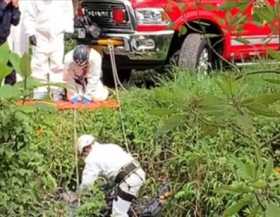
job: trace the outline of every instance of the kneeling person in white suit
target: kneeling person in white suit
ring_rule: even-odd
[[[78,143],[77,147],[80,154],[84,159],[85,163],[85,167],[83,171],[82,178],[82,182],[80,186],[80,190],[82,190],[93,184],[97,178],[97,177],[101,175],[111,181],[114,181],[117,186],[118,184],[118,193],[117,198],[113,201],[112,212],[112,217],[128,217],[128,213],[132,200],[135,199],[141,186],[142,186],[145,181],[145,173],[138,163],[130,154],[126,152],[119,146],[115,144],[101,144],[97,142],[93,136],[89,135],[83,135],[78,139]]]
[[[64,80],[68,87],[67,94],[67,98],[73,103],[81,102],[86,103],[93,101],[103,101],[108,98],[109,92],[107,88],[103,84],[101,80],[102,74],[102,56],[96,50],[92,49],[85,45],[78,45],[75,49],[66,54],[65,59],[64,76]]]

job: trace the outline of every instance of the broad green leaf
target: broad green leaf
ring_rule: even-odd
[[[217,10],[217,7],[211,4],[204,4],[203,6],[205,10],[210,11]]]
[[[204,95],[206,96],[202,96],[201,99],[200,105],[204,107],[220,106],[224,106],[226,103],[224,99],[223,98],[212,95]]]
[[[34,89],[34,88],[42,86],[42,85],[39,80],[37,80],[31,77],[28,77],[26,80],[26,84],[28,89]],[[18,86],[22,88],[24,87],[24,81],[19,81],[21,82],[18,82],[14,85],[17,86]]]
[[[262,7],[256,8],[255,9],[253,15],[254,21],[259,24],[270,23],[274,20],[276,16],[275,15],[273,9],[273,7],[269,6],[266,6],[268,5]]]
[[[238,8],[241,10],[244,10],[245,6],[246,8],[248,4],[248,0],[245,0],[241,2],[240,1],[226,0],[224,4],[220,6],[220,9],[223,10],[230,10]]]
[[[170,117],[166,120],[164,121],[162,126],[159,128],[158,133],[160,135],[164,134],[170,131],[175,129],[177,127],[182,126],[182,125],[185,121],[184,115],[182,114],[176,114],[178,115],[174,115]]]
[[[273,93],[271,94],[261,94],[255,97],[251,97],[243,100],[241,103],[241,104],[247,106],[245,105],[252,104],[260,104],[266,107],[267,106],[272,104],[279,100],[280,100],[280,93]]]
[[[280,61],[280,52],[279,51],[271,50],[271,48],[268,52],[268,53],[270,57],[279,61]]]
[[[0,63],[0,81],[5,78],[5,77],[11,73],[12,69],[5,64],[1,62]]]
[[[267,186],[267,182],[263,180],[259,179],[261,180],[257,180],[256,182],[252,183],[252,186],[257,189],[262,189],[266,187]]]
[[[233,119],[234,123],[244,132],[247,133],[251,133],[255,131],[255,129],[252,118],[248,115],[241,115],[237,114]]]
[[[44,185],[46,185],[43,187],[47,187],[47,189],[51,191],[57,188],[57,183],[55,179],[51,174],[48,173],[44,176],[43,176],[42,180]]]
[[[203,124],[201,127],[200,125],[201,135],[207,135],[212,136],[217,135],[218,131],[220,126],[214,123],[211,125],[207,124]]]
[[[273,170],[273,160],[270,158],[267,162],[266,166],[264,171],[265,177],[268,177],[272,174]]]
[[[0,88],[0,98],[5,99],[19,99],[21,97],[21,93],[20,89],[14,87],[9,85],[5,85],[1,87]]]
[[[264,216],[269,217],[279,217],[280,213],[280,208],[278,204],[278,206],[275,204],[269,204],[267,207],[266,211],[266,215]]]
[[[274,84],[280,85],[280,80],[276,79],[271,79],[265,78],[267,79],[263,79],[264,81]]]
[[[244,23],[246,22],[247,18],[247,17],[243,15],[241,13],[237,14],[234,18],[235,19],[229,20],[231,21],[230,25],[235,26],[236,26],[240,33],[241,31],[242,33],[242,28],[241,28]]]
[[[21,59],[19,55],[13,52],[11,52],[9,58],[10,63],[11,61],[12,67],[12,68],[16,70],[17,73],[21,72],[20,71],[20,63]]]
[[[199,110],[206,114],[215,116],[220,117],[220,115],[224,116],[228,110],[228,106],[225,101],[224,99],[211,95],[207,95],[202,97],[201,98],[198,106]]]
[[[233,77],[229,75],[226,75],[221,78],[223,79],[216,80],[217,84],[224,94],[229,98],[231,98],[235,93],[239,91],[240,87],[240,81],[236,81]]]
[[[7,43],[4,43],[4,44],[0,46],[0,62],[4,64],[7,64],[9,57],[10,51],[9,47]]]
[[[233,204],[224,211],[224,217],[229,217],[234,215],[238,213],[242,208],[251,203],[251,198],[252,197],[248,196],[244,198],[243,198],[237,202]]]
[[[258,214],[261,210],[262,209],[258,206],[257,206],[255,207],[254,207],[250,209],[250,213],[248,217],[255,217],[260,216]]]
[[[279,188],[280,186],[280,178],[279,180],[273,181],[269,183],[272,188],[273,186],[273,188],[278,186]]]
[[[238,7],[239,3],[238,2],[230,1],[224,1],[226,2],[222,5],[220,7],[221,10],[230,10],[234,8]]]
[[[173,114],[173,110],[171,108],[171,110],[167,108],[155,108],[151,110],[151,114],[154,115],[162,117],[165,117]]]
[[[237,159],[235,162],[235,164],[237,167],[237,172],[239,177],[244,179],[245,180],[250,179],[248,180],[252,180],[256,178],[256,166],[253,162],[249,161],[243,162],[242,161]]]
[[[163,102],[164,104],[167,100],[172,99],[173,99],[173,95],[171,90],[169,89],[165,89],[161,91],[159,90],[155,90],[154,95],[155,93],[155,98],[156,98],[158,103],[161,104]]]
[[[27,53],[26,53],[21,57],[20,66],[20,74],[24,77],[29,77],[31,74],[31,58],[29,54]]]
[[[270,109],[266,106],[262,104],[257,104],[257,103],[255,104],[250,104],[246,105],[246,108],[250,111],[258,115],[260,115],[268,117],[280,117],[280,113],[277,112]]]
[[[252,192],[252,189],[251,188],[247,186],[242,183],[233,183],[235,184],[223,186],[219,189],[222,191],[227,191],[237,193],[248,193]]]

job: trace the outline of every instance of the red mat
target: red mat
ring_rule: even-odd
[[[99,102],[94,102],[87,104],[78,103],[74,104],[68,101],[59,101],[53,102],[49,101],[31,100],[26,100],[23,104],[23,101],[18,101],[17,104],[20,105],[35,105],[44,104],[48,105],[53,106],[59,110],[69,110],[73,109],[82,110],[92,110],[104,108],[113,108],[111,109],[117,108],[120,106],[118,102],[116,100],[112,99],[108,100]]]

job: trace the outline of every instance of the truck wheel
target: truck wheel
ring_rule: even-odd
[[[206,74],[210,73],[209,72],[213,67],[212,53],[208,45],[207,41],[201,34],[195,33],[190,33],[185,39],[182,46],[180,51],[178,65],[181,67],[192,70],[195,70],[200,73]]]

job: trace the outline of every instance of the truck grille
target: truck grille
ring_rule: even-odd
[[[103,31],[107,31],[119,29],[126,30],[130,30],[133,28],[129,19],[129,15],[124,4],[122,3],[103,2],[91,1],[84,1],[81,6],[85,9],[85,13],[88,17],[89,15],[90,20],[96,23],[99,27],[103,29]],[[125,11],[125,17],[127,21],[128,22],[120,23],[116,23],[113,19],[113,8],[122,9]]]

